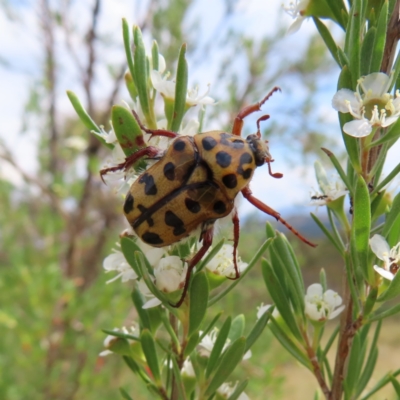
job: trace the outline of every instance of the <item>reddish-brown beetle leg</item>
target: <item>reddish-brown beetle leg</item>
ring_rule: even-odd
[[[171,138],[175,138],[180,135],[172,131],[161,129],[150,129],[145,127],[140,120],[137,114],[134,110],[131,110],[136,120],[142,131],[143,131],[153,136],[162,136]]]
[[[279,91],[280,91],[280,87],[274,87],[261,101],[252,105],[245,107],[239,112],[234,121],[233,127],[232,130],[232,134],[240,136],[241,134],[242,129],[243,125],[243,119],[249,115],[255,112],[260,111],[262,105],[271,97],[274,92]]]
[[[191,274],[193,269],[203,257],[210,247],[212,243],[213,239],[213,225],[209,226],[202,234],[202,246],[189,262],[184,285],[183,291],[180,300],[175,304],[170,304],[171,306],[176,308],[180,307],[184,300],[186,296],[189,287]]]
[[[125,161],[113,167],[107,168],[100,170],[100,174],[101,178],[104,182],[103,176],[109,172],[113,172],[121,170],[126,170],[136,163],[139,159],[145,156],[151,159],[152,158],[160,157],[164,153],[156,147],[152,146],[148,146],[140,149],[126,158]]]
[[[237,261],[237,251],[240,233],[239,219],[238,216],[236,208],[235,208],[232,215],[232,220],[234,229],[233,230],[234,235],[233,244],[233,258],[235,273],[235,277],[231,278],[227,276],[228,279],[235,280],[239,278],[240,276],[240,272],[238,268]]]
[[[252,204],[260,210],[274,217],[291,231],[295,235],[302,241],[312,247],[316,247],[317,245],[309,241],[303,236],[280,216],[280,214],[253,196],[251,190],[246,186],[242,191],[243,196]]]

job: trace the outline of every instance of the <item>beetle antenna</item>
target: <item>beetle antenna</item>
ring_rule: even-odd
[[[273,159],[268,159],[267,157],[266,162],[268,165],[268,169],[270,176],[271,176],[275,178],[279,179],[283,177],[283,174],[278,172],[279,173],[273,173],[271,167],[270,163],[274,161]]]
[[[263,121],[265,121],[269,119],[270,117],[270,115],[266,115],[268,114],[264,115],[259,118],[258,117],[257,124],[257,137],[260,138],[261,138],[260,126],[260,122]]]

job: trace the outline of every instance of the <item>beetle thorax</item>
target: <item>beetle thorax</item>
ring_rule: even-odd
[[[259,166],[263,165],[266,161],[271,159],[271,156],[269,152],[269,148],[267,142],[262,140],[255,134],[250,134],[252,135],[247,136],[246,140],[250,146],[250,147],[254,154],[255,158],[255,162],[257,166]]]

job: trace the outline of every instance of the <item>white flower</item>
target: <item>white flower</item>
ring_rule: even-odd
[[[209,357],[214,346],[219,332],[218,328],[214,327],[212,331],[208,334],[205,335],[201,341],[198,346],[198,352],[200,356],[205,357]],[[242,359],[242,360],[246,360],[250,358],[252,355],[251,350],[248,350],[244,355]],[[229,338],[227,338],[223,347],[222,351],[224,351],[230,343],[231,342]],[[200,336],[202,334],[201,330],[200,332]]]
[[[187,267],[187,263],[183,264],[181,259],[177,256],[168,256],[161,259],[158,264],[154,269],[155,283],[158,289],[166,293],[170,293],[182,288],[186,279]]]
[[[223,383],[217,390],[218,393],[223,397],[227,399],[232,395],[235,390],[237,386],[237,383],[233,385],[232,383]],[[249,398],[246,393],[243,392],[239,395],[238,400],[249,400]]]
[[[148,287],[144,280],[143,279],[138,282],[138,288],[142,295],[148,299],[146,303],[144,304],[142,308],[146,309],[158,306],[159,305],[163,303],[159,300],[159,299],[155,297]]]
[[[113,271],[119,272],[118,274],[111,279],[106,282],[107,284],[112,282],[121,277],[122,282],[126,282],[130,280],[134,280],[137,279],[137,275],[130,265],[129,265],[121,251],[113,249],[113,253],[106,257],[103,262],[103,267],[107,273]]]
[[[333,108],[342,113],[350,113],[354,118],[354,120],[346,123],[343,127],[344,132],[353,137],[364,137],[369,135],[372,131],[373,127],[386,127],[396,122],[400,115],[400,94],[397,90],[394,98],[388,91],[391,85],[392,78],[385,74],[380,72],[361,77],[358,81],[356,92],[346,89],[340,89],[334,96],[332,102]]]
[[[384,267],[382,268],[375,265],[374,267],[375,271],[385,278],[392,281],[399,268],[400,260],[400,242],[395,246],[391,249],[385,239],[381,235],[375,234],[370,240],[370,245],[372,250],[377,257],[384,262]]]
[[[99,132],[92,130],[91,132],[96,135],[103,139],[106,143],[110,144],[114,144],[117,143],[117,138],[113,129],[113,128],[108,132],[105,131],[103,126],[101,124],[100,128],[100,132]]]
[[[195,106],[199,104],[202,105],[213,105],[215,102],[215,100],[207,95],[209,93],[210,87],[208,84],[208,88],[206,91],[203,95],[199,95],[198,93],[199,89],[197,85],[192,89],[188,91],[186,99],[186,105],[191,106]]]
[[[152,70],[150,74],[151,79],[153,87],[159,92],[161,93],[163,97],[174,100],[175,98],[175,94],[176,82],[174,81],[168,80],[169,74],[162,75],[162,73],[156,70]],[[187,106],[204,105],[211,105],[215,103],[214,99],[208,96],[209,87],[203,95],[199,95],[198,92],[199,91],[198,86],[196,86],[187,92],[186,103]]]
[[[311,0],[295,0],[295,2],[290,2],[288,7],[283,6],[283,7],[287,14],[288,14],[295,20],[289,28],[287,33],[294,33],[299,30],[302,24],[306,18],[304,15],[304,13],[307,8],[310,1]]]
[[[233,260],[233,246],[228,244],[224,244],[220,250],[212,259],[206,266],[207,269],[215,274],[224,276],[232,278],[235,277],[235,272]],[[237,256],[237,263],[239,271],[240,272],[244,271],[247,267],[247,263],[241,261],[241,257]]]
[[[340,198],[348,193],[347,189],[343,181],[338,177],[335,179],[328,179],[326,172],[320,162],[316,161],[314,164],[315,171],[318,184],[322,193],[315,192],[311,197],[311,205],[321,206],[326,205],[331,202]]]
[[[99,356],[103,357],[113,353],[113,352],[109,350],[110,346],[113,341],[118,340],[118,337],[112,335],[108,335],[105,339],[103,343],[103,345],[107,349],[99,353]],[[129,330],[125,327],[119,328],[114,328],[113,331],[117,332],[121,332],[126,334],[133,335],[137,329],[137,327],[133,325],[134,326],[131,326]],[[128,338],[128,342],[131,343],[134,341],[129,339]]]
[[[341,297],[335,292],[331,290],[328,290],[323,293],[323,289],[321,284],[317,283],[309,286],[305,298],[305,312],[308,317],[313,320],[318,321],[324,321],[328,319],[333,319],[342,312],[345,307],[342,303]]]
[[[186,359],[183,364],[183,366],[181,372],[182,375],[185,375],[189,377],[195,377],[195,373],[193,367],[193,366],[189,358],[186,358]]]

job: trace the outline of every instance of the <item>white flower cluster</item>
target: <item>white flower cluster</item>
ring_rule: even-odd
[[[376,265],[374,267],[375,271],[380,274],[384,278],[389,280],[393,280],[400,266],[400,242],[395,246],[391,249],[389,245],[386,241],[381,235],[375,234],[370,240],[370,245],[373,252],[378,258],[383,261],[383,268]]]

